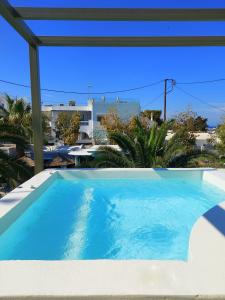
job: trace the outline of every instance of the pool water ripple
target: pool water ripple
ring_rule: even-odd
[[[89,259],[143,259],[174,260],[187,260],[190,233],[196,220],[213,206],[224,200],[224,192],[199,179],[193,178],[190,172],[190,176],[183,177],[179,176],[155,179],[67,179],[57,178],[50,185],[36,200],[0,237],[0,260],[66,260]]]

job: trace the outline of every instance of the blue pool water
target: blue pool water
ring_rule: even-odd
[[[199,180],[181,177],[176,178],[144,179],[66,179],[56,178],[47,189],[0,237],[0,260],[59,260],[92,259],[171,259],[186,260],[188,255],[189,236],[193,225],[199,217],[216,204],[224,200],[225,196],[224,192]]]

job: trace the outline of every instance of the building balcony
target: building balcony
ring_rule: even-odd
[[[91,121],[80,121],[80,126],[89,126],[89,122]]]

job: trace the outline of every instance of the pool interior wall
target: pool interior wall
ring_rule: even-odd
[[[34,190],[26,197],[21,201],[7,213],[7,214],[0,218],[0,235],[6,230],[7,230],[10,225],[19,217],[21,216],[26,209],[30,206],[40,197],[43,192],[47,190],[50,185],[60,176],[61,177],[57,171],[56,173],[52,173],[50,177],[45,181],[37,188],[35,186],[31,186],[31,190],[32,188]],[[22,185],[18,188],[23,188]],[[10,200],[13,201],[15,200]]]
[[[78,169],[69,171],[65,170],[61,171],[61,170],[54,171],[56,170],[49,171],[50,176],[38,187],[31,185],[32,192],[21,201],[7,213],[4,217],[0,217],[0,235],[23,213],[32,203],[36,201],[39,196],[57,179],[73,179],[77,178],[81,179],[96,178],[108,179],[113,178],[147,178],[151,179],[171,177],[171,172],[169,172],[169,169],[159,169],[155,170],[151,169],[136,169],[135,171],[132,169],[120,169],[119,172],[114,169]],[[192,178],[196,178],[196,180],[203,179],[203,171],[201,170],[193,172],[193,168],[188,170],[172,170],[173,174],[179,176],[189,178],[191,173]],[[23,189],[23,183],[19,188]]]
[[[189,234],[195,220],[190,213],[190,206],[185,207],[185,201],[183,205],[183,210],[178,214],[172,215],[177,211],[172,209],[177,200],[182,201],[183,189],[187,189],[185,193],[194,188],[193,192],[197,194],[199,186],[194,186],[203,180],[203,171],[183,170],[175,171],[161,170],[155,171],[143,170],[139,171],[123,170],[119,172],[99,170],[84,170],[82,171],[60,171],[55,173],[51,177],[11,211],[1,220],[2,233],[12,224],[8,231],[12,232],[6,238],[0,239],[0,248],[9,247],[7,251],[0,252],[0,259],[37,259],[46,260],[77,259],[171,259],[186,260]],[[45,205],[46,199],[41,199],[53,186],[56,190],[54,194],[50,193],[46,198],[55,198],[49,207],[38,214],[38,206]],[[207,187],[203,194],[212,193],[210,197],[222,197],[217,202],[223,201],[224,192],[218,190],[215,196],[212,189]],[[209,199],[198,212],[198,217],[216,203]],[[178,235],[177,226],[182,228],[182,222],[189,213],[190,215],[187,220],[189,228],[184,228]],[[179,192],[178,198],[167,202],[176,188]],[[65,244],[55,240],[60,236],[67,237]],[[151,200],[151,205],[149,208],[149,193],[155,189],[155,194]],[[154,200],[160,192],[164,198]],[[34,218],[39,218],[40,226],[34,222]],[[26,229],[17,231],[17,226],[21,226]],[[82,188],[82,197],[76,193]],[[43,243],[48,243],[48,247],[39,246]],[[110,195],[115,194],[117,198],[111,199]],[[24,213],[28,218],[18,217]],[[62,207],[62,198],[65,193],[65,199]],[[195,206],[195,201],[187,204]],[[17,241],[17,246],[9,240]],[[110,190],[109,194],[105,193],[106,188]],[[188,195],[190,201],[196,200]],[[167,220],[167,215],[171,215],[172,218]],[[168,189],[168,182],[173,190]],[[94,197],[93,190],[98,190]],[[134,198],[135,191],[139,196]],[[163,189],[169,190],[161,191],[161,183]],[[11,252],[16,247],[15,254]],[[27,235],[29,238],[24,245]],[[190,181],[192,185],[186,186]],[[75,199],[70,197],[75,194]],[[202,193],[197,195],[202,198]],[[59,247],[64,247],[63,252]],[[91,214],[94,206],[94,214]],[[157,212],[161,209],[161,215]],[[31,226],[31,234],[28,232]],[[36,198],[40,201],[35,202]],[[168,250],[172,247],[173,251]],[[195,209],[199,209],[196,205]]]
[[[61,171],[62,170],[49,170],[50,176],[38,187],[31,185],[32,192],[21,201],[7,213],[4,217],[0,217],[0,235],[38,198],[43,192],[47,190],[50,185],[57,179],[71,179],[78,178],[82,179],[86,178],[100,178],[104,179],[111,178],[145,178],[154,179],[162,177],[162,178],[166,178],[171,176],[171,172],[168,173],[169,169],[159,169],[155,170],[151,169],[136,169],[135,171],[132,169],[120,169],[119,173],[116,169],[78,169],[69,171],[65,170]],[[191,172],[192,178],[203,179],[203,170],[195,171],[193,175],[193,169],[188,170],[173,170],[173,173],[183,177],[189,177]],[[23,189],[23,183],[19,188]]]

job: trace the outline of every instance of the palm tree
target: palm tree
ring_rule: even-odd
[[[0,183],[6,183],[10,188],[14,188],[19,184],[30,178],[32,176],[32,172],[30,168],[22,161],[20,159],[19,154],[15,157],[11,157],[5,153],[0,149]],[[5,143],[11,143],[16,144],[17,148],[24,150],[27,145],[26,138],[21,135],[21,129],[16,126],[10,125],[0,124],[0,143],[4,144]]]
[[[189,136],[190,140],[186,141],[181,139],[181,135],[185,133],[178,132],[168,141],[166,140],[167,132],[167,126],[164,124],[159,127],[155,124],[150,128],[144,128],[138,118],[136,120],[136,124],[132,133],[115,132],[109,133],[109,139],[120,147],[121,151],[116,150],[113,148],[108,146],[104,146],[100,148],[101,151],[94,163],[96,167],[112,167],[137,168],[161,167],[176,166],[176,161],[180,155],[188,155],[193,152],[193,140],[191,136]]]
[[[10,96],[6,94],[5,97],[7,104],[7,109],[3,109],[4,111],[4,118],[3,116],[0,122],[4,124],[17,125],[20,130],[21,130],[21,134],[25,134],[28,138],[32,135],[31,122],[31,109],[30,105],[26,103],[24,99],[11,98]]]
[[[15,99],[6,94],[5,97],[7,104],[7,109],[1,108],[2,112],[2,116],[0,120],[0,123],[5,124],[13,125],[17,125],[20,130],[21,134],[26,136],[30,141],[31,144],[32,142],[32,138],[33,134],[32,127],[32,119],[31,106],[24,99],[20,98],[15,98]],[[46,138],[50,133],[49,119],[47,115],[46,114],[42,114],[42,126],[44,135],[44,142]]]

